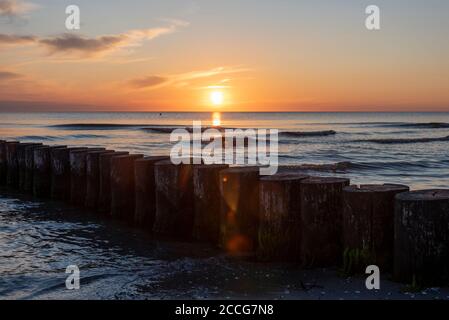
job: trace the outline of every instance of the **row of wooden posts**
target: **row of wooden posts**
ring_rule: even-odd
[[[58,200],[89,209],[105,217],[117,218],[145,229],[159,237],[207,242],[219,246],[231,254],[254,253],[260,261],[286,261],[300,263],[305,267],[339,266],[347,273],[363,271],[368,264],[377,264],[382,271],[392,271],[397,281],[437,285],[447,284],[449,279],[449,190],[426,190],[410,192],[407,186],[390,184],[378,185],[351,186],[349,179],[330,177],[310,177],[299,172],[289,171],[261,178],[258,167],[238,167],[230,168],[226,165],[174,165],[168,157],[152,157],[96,148],[56,146],[0,140],[0,183],[37,197]]]

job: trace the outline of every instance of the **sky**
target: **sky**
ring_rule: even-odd
[[[131,0],[124,1],[94,0],[0,0],[0,110],[115,111],[399,111],[449,111],[449,0],[369,0],[323,0],[313,1],[291,0]],[[368,30],[365,26],[367,5],[377,5],[380,9],[380,30]],[[80,7],[81,30],[67,30],[65,24],[69,4]]]

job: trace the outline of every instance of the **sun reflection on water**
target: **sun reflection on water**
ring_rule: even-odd
[[[212,123],[214,127],[222,126],[221,125],[221,116],[220,112],[214,112],[212,116]]]

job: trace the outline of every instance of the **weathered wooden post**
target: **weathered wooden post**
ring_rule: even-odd
[[[403,185],[386,184],[382,185],[364,185],[358,186],[354,185],[343,188],[343,247],[344,251],[343,262],[343,268],[346,273],[364,272],[368,265],[377,265],[382,270],[390,270],[392,266],[393,258],[394,211],[395,199],[396,194],[409,191],[409,187]]]
[[[131,155],[114,156],[111,160],[111,216],[113,217],[130,223],[134,221],[135,205],[135,161],[144,157],[141,155],[137,155],[133,154]]]
[[[2,140],[0,140],[0,185],[5,185],[6,183],[7,166],[6,157],[6,141]]]
[[[36,197],[49,198],[51,194],[51,155],[53,150],[58,149],[65,149],[66,146],[58,146],[43,146],[33,149],[33,193]]]
[[[411,283],[417,286],[443,286],[449,284],[449,189],[434,189],[402,193],[396,196],[395,219],[395,225],[394,276],[396,280]]]
[[[156,235],[188,240],[192,238],[192,232],[194,213],[193,188],[193,165],[187,164],[174,165],[169,159],[155,163],[155,170],[156,192],[156,212],[153,230]]]
[[[135,161],[135,196],[136,198],[134,219],[136,224],[148,231],[152,232],[156,211],[156,199],[155,192],[156,194],[155,171],[155,163],[160,161],[167,160],[169,157],[159,156],[154,156],[152,157],[146,157]]]
[[[220,206],[221,202],[220,183],[220,171],[228,169],[229,165],[222,165],[218,164],[214,165],[207,165],[203,164],[194,166],[193,171],[194,209],[195,209],[193,229],[193,238],[200,241],[207,242],[217,245],[219,244],[220,232]]]
[[[38,145],[33,145],[25,147],[24,175],[24,179],[22,187],[23,187],[23,191],[27,193],[33,193],[33,186],[34,164],[34,149],[38,148],[42,146],[42,144],[36,144]]]
[[[128,152],[113,152],[115,153],[101,154],[99,162],[100,178],[99,190],[98,201],[98,212],[106,215],[110,215],[111,205],[111,161],[112,157],[124,155],[128,155]]]
[[[301,181],[309,177],[299,173],[280,173],[275,175],[264,177],[260,179],[260,214],[259,237],[259,245],[257,255],[259,260],[266,261],[277,261],[300,262],[301,235],[302,226],[301,223],[301,210],[300,193]]]
[[[19,144],[19,142],[13,141],[9,142],[6,142],[6,157],[7,171],[6,182],[8,186],[17,187],[18,187],[19,179],[18,167],[17,152],[17,147]]]
[[[88,148],[78,147],[72,147],[70,148],[56,148],[51,150],[51,198],[56,200],[60,200],[69,202],[70,200],[71,187],[70,180],[71,182],[70,169],[70,152],[85,150]]]
[[[314,267],[334,266],[339,264],[341,260],[342,246],[342,221],[343,199],[343,188],[349,185],[349,179],[329,177],[312,177],[301,181],[301,190],[300,195],[302,220],[301,221],[302,228],[301,245],[301,262],[306,267]]]
[[[257,250],[258,242],[259,214],[259,168],[255,167],[238,167],[224,170],[220,172],[221,209],[220,218],[220,246],[228,252],[236,255],[249,253]]]
[[[34,160],[33,165],[34,166],[33,173],[33,194],[37,197],[49,197],[51,188],[50,175],[51,170],[50,163],[50,146],[43,146],[33,149],[34,157],[33,155]]]
[[[27,183],[27,171],[26,158],[27,150],[31,149],[32,150],[37,147],[42,145],[42,143],[22,143],[17,146],[18,172],[19,170],[19,190],[22,191],[26,191],[27,187],[26,185]]]
[[[85,208],[96,209],[98,205],[98,200],[100,177],[100,168],[99,163],[100,155],[105,154],[111,154],[115,152],[111,150],[106,150],[102,151],[88,151],[86,158],[86,189]]]
[[[70,203],[76,205],[80,206],[84,206],[86,195],[86,156],[89,151],[99,151],[106,150],[103,148],[93,148],[85,150],[74,150],[69,152],[70,162]]]

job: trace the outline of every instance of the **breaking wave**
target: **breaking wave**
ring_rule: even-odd
[[[427,123],[404,123],[388,124],[385,126],[393,126],[403,128],[408,128],[427,129],[440,129],[449,128],[449,123],[431,122]]]
[[[35,141],[43,141],[41,140],[50,141],[57,140],[58,138],[59,137],[51,136],[45,136],[33,135],[30,135],[26,136],[20,136],[14,139],[20,140]]]
[[[289,131],[281,132],[280,134],[284,136],[291,137],[316,137],[327,136],[336,135],[337,133],[336,131],[332,130],[328,130],[324,131]]]
[[[116,130],[134,128],[138,129],[139,128],[146,126],[147,125],[127,124],[123,124],[103,123],[79,123],[75,124],[64,124],[52,125],[48,127],[52,128],[68,130]]]
[[[299,125],[329,125],[342,126],[346,125],[355,126],[389,128],[404,128],[427,129],[442,129],[449,128],[449,123],[441,122],[316,122],[310,123],[299,123]]]
[[[428,138],[396,138],[376,139],[372,139],[354,140],[350,142],[353,142],[371,143],[382,144],[402,144],[423,143],[441,142],[445,142],[449,141],[449,136],[444,136],[446,137]]]

